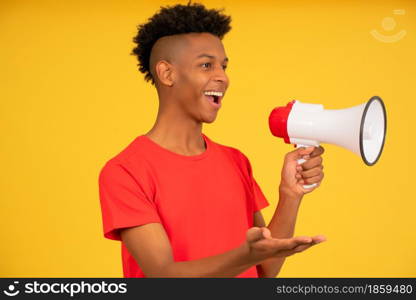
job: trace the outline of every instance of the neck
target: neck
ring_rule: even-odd
[[[151,130],[145,134],[149,138],[161,146],[179,154],[186,155],[197,155],[202,153],[206,149],[204,140],[202,136],[202,123],[198,122],[179,112],[166,109],[159,107],[157,118],[155,123]]]

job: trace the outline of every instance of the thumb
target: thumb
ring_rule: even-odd
[[[262,239],[265,238],[263,232],[266,232],[266,236],[267,236],[267,232],[263,229],[267,229],[268,232],[270,233],[270,232],[267,228],[253,227],[247,231],[246,238],[247,242],[252,243]]]

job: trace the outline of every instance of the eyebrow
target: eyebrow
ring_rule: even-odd
[[[207,54],[201,54],[196,58],[198,59],[203,57],[207,57],[211,59],[215,59],[217,57]],[[228,62],[229,60],[227,56],[224,60],[224,62]]]

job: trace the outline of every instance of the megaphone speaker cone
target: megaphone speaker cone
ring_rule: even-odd
[[[360,151],[362,159],[368,166],[372,166],[377,162],[381,155],[384,147],[387,125],[387,119],[385,106],[381,98],[377,96],[374,96],[367,102],[362,115],[360,130]]]

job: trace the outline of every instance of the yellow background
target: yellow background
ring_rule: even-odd
[[[204,127],[204,132],[215,141],[238,148],[248,156],[253,166],[255,176],[271,204],[263,213],[268,222],[277,204],[277,192],[283,155],[294,148],[269,134],[267,119],[271,109],[295,99],[311,103],[321,103],[328,109],[347,108],[364,102],[374,95],[382,96],[388,111],[387,143],[379,163],[369,168],[353,152],[327,144],[324,159],[326,177],[321,187],[304,198],[298,218],[296,235],[325,234],[327,242],[288,259],[280,275],[287,277],[392,277],[416,276],[416,199],[414,195],[415,149],[416,73],[416,1],[319,1],[202,1],[210,8],[222,8],[233,17],[232,30],[223,40],[230,60],[228,72],[231,84],[216,122]],[[27,1],[1,0],[0,5],[0,84],[1,144],[0,277],[34,276],[55,277],[122,277],[120,243],[103,239],[98,192],[98,173],[105,162],[120,151],[137,136],[148,131],[154,123],[158,104],[156,92],[137,70],[135,57],[129,55],[137,24],[144,22],[162,5],[178,3],[174,1]],[[369,33],[374,29],[387,36],[406,29],[406,37],[394,43],[382,43]],[[383,29],[381,22],[386,16],[395,19],[396,27],[390,31]],[[403,9],[405,14],[393,14],[396,9]]]

